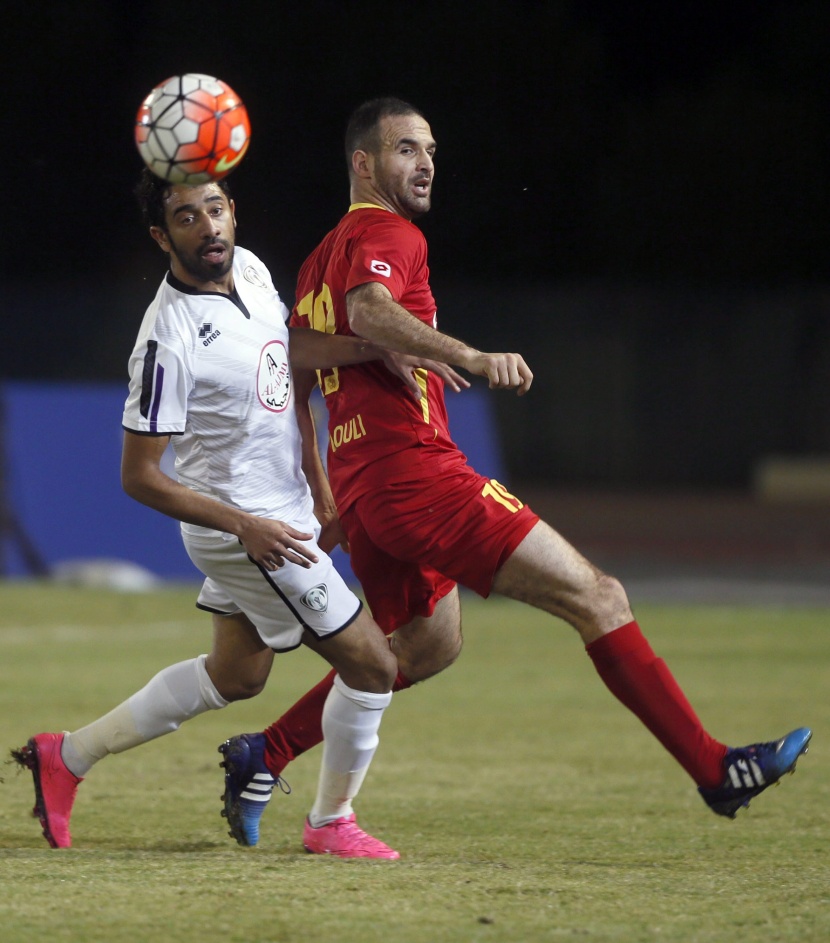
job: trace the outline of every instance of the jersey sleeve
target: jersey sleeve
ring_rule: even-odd
[[[130,376],[129,391],[123,414],[122,423],[123,428],[136,433],[148,435],[174,435],[184,433],[186,424],[188,398],[192,385],[192,373],[187,367],[185,353],[182,346],[166,342],[155,330],[144,336],[140,335],[132,354],[129,365]]]
[[[420,230],[393,214],[388,214],[390,218],[374,222],[356,242],[345,287],[346,292],[363,284],[375,282],[385,285],[395,301],[399,301],[411,282],[413,274],[426,263],[426,243]]]

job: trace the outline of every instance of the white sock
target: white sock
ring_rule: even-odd
[[[65,735],[61,753],[63,760],[70,772],[79,777],[83,777],[94,764],[108,754],[121,752],[176,730],[183,722],[208,710],[224,708],[229,703],[221,697],[208,676],[205,666],[206,654],[169,666],[158,673],[139,691],[108,713],[84,727]]]
[[[352,801],[359,791],[379,742],[378,731],[384,711],[391,701],[392,693],[380,694],[357,691],[350,688],[336,675],[334,685],[325,703],[322,720],[324,747],[317,796],[309,817],[312,827],[319,827],[336,819],[353,814]]]

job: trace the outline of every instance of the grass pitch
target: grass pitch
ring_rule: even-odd
[[[830,937],[830,868],[828,864],[830,768],[830,610],[637,606],[637,615],[656,650],[667,660],[711,733],[733,744],[776,737],[799,725],[813,726],[814,740],[796,775],[760,797],[734,822],[708,812],[684,772],[604,689],[571,629],[528,608],[496,599],[487,603],[465,599],[466,650],[451,671],[396,698],[383,723],[381,746],[358,803],[360,823],[401,851],[400,862],[338,861],[304,854],[300,828],[314,795],[320,751],[299,759],[286,773],[294,794],[276,795],[263,821],[260,846],[242,850],[229,839],[219,814],[222,783],[217,745],[230,734],[263,728],[324,672],[322,662],[304,650],[279,657],[263,696],[195,719],[175,734],[98,764],[80,788],[73,820],[73,849],[49,850],[29,812],[34,798],[30,776],[7,764],[0,771],[0,938],[6,943],[47,941],[282,943],[526,943],[567,940],[708,943],[736,940],[826,942]],[[194,609],[192,587],[133,596],[37,584],[0,584],[0,744],[5,755],[38,731],[76,728],[116,705],[165,665],[208,649],[210,621]]]

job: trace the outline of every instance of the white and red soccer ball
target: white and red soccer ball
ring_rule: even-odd
[[[208,75],[190,73],[169,78],[155,87],[143,101],[136,116],[135,141],[142,159],[154,174],[174,184],[197,185],[220,179],[237,167],[247,150],[250,139],[250,122],[244,103],[225,82]]]

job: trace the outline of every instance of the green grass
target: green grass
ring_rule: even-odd
[[[0,770],[0,938],[6,943],[75,941],[221,943],[529,943],[566,940],[679,943],[722,943],[727,940],[825,942],[830,938],[829,798],[830,788],[830,610],[641,606],[637,612],[657,651],[667,659],[711,733],[734,744],[769,738],[804,723],[814,727],[815,742],[796,775],[760,798],[735,822],[711,815],[682,771],[602,687],[572,630],[524,606],[465,599],[466,648],[458,664],[441,677],[396,698],[384,721],[381,746],[358,803],[361,824],[402,851],[400,863],[339,861],[305,855],[300,828],[314,795],[320,751],[299,759],[287,772],[294,794],[276,797],[266,814],[260,846],[242,850],[228,839],[219,812],[222,787],[217,744],[230,734],[264,727],[322,674],[322,663],[305,650],[279,657],[263,696],[195,719],[176,734],[98,764],[81,787],[73,820],[73,849],[49,850],[31,816],[32,780],[9,764]],[[123,595],[47,585],[0,584],[0,744],[5,752],[41,730],[74,729],[115,705],[166,664],[207,650],[210,622],[193,608],[193,588],[175,589],[151,595]]]

